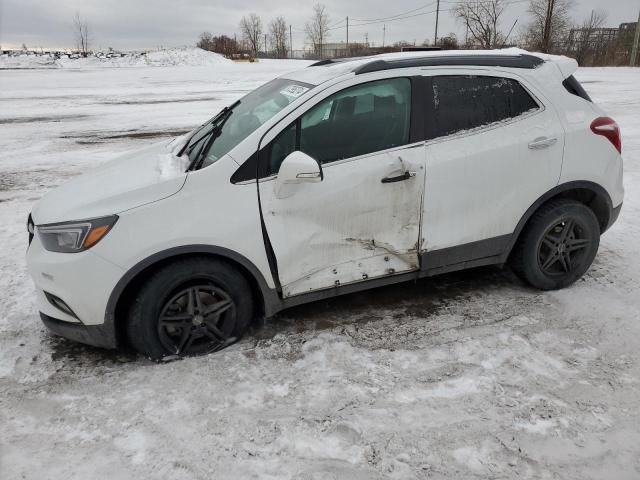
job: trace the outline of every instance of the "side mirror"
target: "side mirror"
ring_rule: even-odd
[[[293,194],[293,189],[286,186],[306,183],[320,183],[323,179],[323,175],[322,168],[318,161],[306,154],[300,151],[294,151],[284,159],[279,169],[276,181],[276,198],[285,198]]]

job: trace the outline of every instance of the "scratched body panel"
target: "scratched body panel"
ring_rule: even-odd
[[[418,257],[416,247],[420,234],[421,204],[425,180],[424,145],[420,144],[324,165],[324,181],[314,184],[289,185],[286,198],[277,198],[273,190],[273,181],[261,183],[261,194],[266,227],[278,262],[278,273],[285,297],[291,296],[315,290],[418,269]],[[394,183],[382,183],[381,179],[409,170],[416,175],[410,179]]]

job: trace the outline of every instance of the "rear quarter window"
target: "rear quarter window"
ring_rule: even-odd
[[[475,129],[518,117],[541,108],[518,81],[509,78],[482,76],[437,76],[432,79],[433,97],[433,111],[427,115],[431,127],[430,138],[442,137],[463,131]]]

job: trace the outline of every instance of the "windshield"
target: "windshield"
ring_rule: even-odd
[[[185,150],[188,154],[192,163],[202,155],[205,148],[209,147],[204,157],[198,164],[203,168],[212,164],[225,155],[256,130],[275,115],[313,87],[312,85],[285,79],[276,79],[269,82],[248,94],[229,108],[227,112],[223,112],[194,131]],[[211,133],[214,133],[213,144],[209,141]]]

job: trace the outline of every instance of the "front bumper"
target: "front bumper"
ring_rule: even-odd
[[[74,341],[98,347],[110,349],[116,348],[117,344],[115,331],[112,325],[108,324],[96,325],[86,325],[79,323],[72,323],[56,319],[50,316],[40,312],[40,316],[42,321],[49,331],[55,334]]]
[[[58,253],[45,250],[36,233],[29,247],[27,254],[27,263],[29,272],[35,284],[39,310],[43,321],[50,330],[57,334],[76,341],[106,348],[115,348],[117,343],[114,322],[107,322],[105,314],[109,296],[124,273],[122,269],[91,251],[76,253]],[[64,311],[49,300],[53,296],[58,297],[66,304],[74,315]]]

